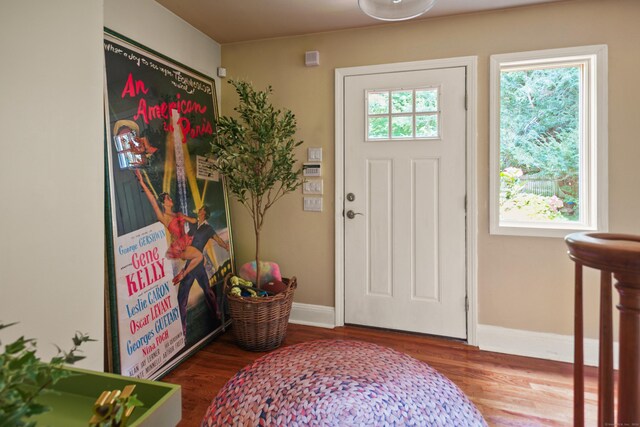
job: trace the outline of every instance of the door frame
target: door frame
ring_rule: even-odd
[[[466,289],[469,304],[467,314],[467,344],[477,345],[477,230],[478,215],[477,196],[477,56],[461,57],[341,68],[335,69],[335,243],[335,326],[344,326],[345,309],[344,298],[344,247],[345,243],[344,226],[344,131],[344,85],[345,77],[381,73],[411,71],[457,67],[465,67],[466,71],[467,103],[466,128],[466,233]]]

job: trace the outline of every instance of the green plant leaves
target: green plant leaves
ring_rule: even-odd
[[[5,346],[4,352],[0,354],[0,427],[19,427],[32,426],[36,423],[28,420],[31,416],[46,412],[49,408],[36,402],[36,398],[60,380],[73,375],[70,371],[63,369],[64,364],[71,364],[85,357],[78,354],[80,345],[88,341],[95,341],[83,334],[77,333],[73,339],[74,345],[69,352],[64,352],[58,348],[58,355],[53,357],[49,363],[43,363],[36,355],[36,340],[21,337]],[[0,330],[15,324],[0,324]]]
[[[301,185],[301,168],[296,169],[294,149],[303,142],[293,139],[297,126],[294,114],[287,110],[276,109],[267,99],[271,93],[271,87],[264,91],[257,91],[247,82],[233,80],[229,82],[235,87],[241,103],[235,109],[239,114],[239,120],[234,117],[220,117],[217,123],[217,134],[212,144],[212,151],[217,161],[216,167],[225,177],[228,188],[237,199],[244,204],[251,200],[260,207],[255,213],[260,216],[283,194],[294,190]]]

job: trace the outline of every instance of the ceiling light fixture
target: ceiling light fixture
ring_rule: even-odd
[[[437,0],[358,0],[358,5],[365,14],[379,20],[390,21],[398,21],[411,19],[419,16],[425,13],[432,8]]]

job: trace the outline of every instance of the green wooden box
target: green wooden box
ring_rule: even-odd
[[[93,405],[102,392],[106,390],[121,390],[127,385],[133,384],[137,386],[133,392],[145,405],[135,409],[128,423],[129,427],[143,426],[152,427],[175,427],[181,419],[181,393],[180,386],[156,381],[145,380],[118,375],[74,368],[68,368],[77,375],[59,381],[53,388],[58,393],[47,393],[37,401],[52,408],[49,412],[34,417],[38,426],[65,427],[87,427],[93,412]]]

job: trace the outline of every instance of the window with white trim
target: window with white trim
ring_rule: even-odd
[[[606,230],[607,226],[607,47],[603,45],[495,55],[491,56],[490,82],[490,154],[491,158],[490,177],[490,230],[492,234],[558,237],[577,231]]]

